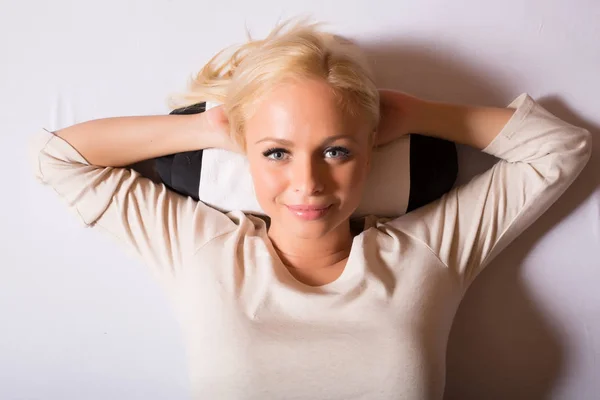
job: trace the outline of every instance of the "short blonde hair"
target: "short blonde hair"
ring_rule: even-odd
[[[351,115],[361,115],[368,123],[373,134],[379,122],[379,93],[366,58],[358,46],[346,38],[320,30],[321,23],[310,23],[304,19],[294,22],[289,20],[275,27],[265,39],[257,40],[250,38],[245,44],[224,49],[212,58],[191,81],[187,92],[171,98],[170,107],[176,108],[206,101],[222,103],[231,128],[231,136],[241,147],[245,149],[245,123],[252,116],[254,106],[260,98],[278,84],[291,79],[322,79],[330,85],[340,102],[340,106]]]

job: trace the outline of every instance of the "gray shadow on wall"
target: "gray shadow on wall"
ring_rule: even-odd
[[[520,277],[521,266],[528,252],[541,236],[568,214],[600,185],[600,179],[592,173],[597,167],[600,152],[596,143],[593,159],[582,175],[554,206],[494,261],[474,282],[460,306],[453,325],[448,346],[445,399],[477,400],[484,399],[548,399],[564,371],[567,355],[558,335],[552,328],[528,292]],[[451,49],[441,49],[430,43],[413,41],[404,44],[401,40],[385,43],[358,42],[365,49],[374,68],[378,86],[397,89],[432,100],[496,106],[505,106],[516,97],[515,93],[509,93],[497,79],[504,74],[499,71],[483,71],[460,62]],[[475,150],[459,146],[459,184],[486,170],[495,162],[495,158]],[[597,128],[576,117],[556,98],[537,100],[550,111],[569,122],[597,132]]]

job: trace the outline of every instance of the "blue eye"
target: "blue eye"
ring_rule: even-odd
[[[263,152],[263,156],[271,160],[276,161],[281,161],[285,160],[286,156],[288,156],[288,153],[285,149],[281,148],[270,148]]]
[[[265,157],[271,161],[283,161],[287,160],[290,156],[288,151],[282,148],[269,148],[261,154]],[[344,160],[350,156],[350,151],[344,147],[337,146],[326,149],[324,153],[326,158],[330,159],[339,160]]]
[[[328,158],[339,159],[344,159],[350,156],[350,151],[347,149],[342,147],[336,146],[337,147],[332,147],[325,150],[325,154],[329,154]]]

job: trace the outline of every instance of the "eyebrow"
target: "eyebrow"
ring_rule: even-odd
[[[337,140],[342,139],[347,139],[352,141],[358,143],[354,137],[350,135],[341,134],[329,137],[322,144],[328,144]],[[289,140],[276,138],[272,137],[268,137],[260,140],[254,143],[256,144],[267,141],[271,141],[287,146],[292,146],[293,142]]]

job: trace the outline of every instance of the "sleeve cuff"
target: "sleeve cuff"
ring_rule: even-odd
[[[505,108],[511,108],[516,110],[512,116],[496,137],[492,141],[487,147],[482,150],[484,152],[496,156],[503,153],[508,147],[514,146],[513,144],[509,144],[509,142],[512,137],[521,127],[523,123],[529,115],[536,103],[527,93],[522,93]]]
[[[44,178],[41,170],[40,159],[40,155],[41,153],[51,140],[55,137],[54,133],[44,128],[42,128],[31,137],[29,138],[28,143],[28,154],[31,167],[35,177],[38,181],[43,182]]]

